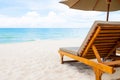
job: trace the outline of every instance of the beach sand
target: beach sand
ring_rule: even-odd
[[[18,43],[4,44],[0,44],[0,80],[95,80],[94,74],[91,67],[88,66],[84,64],[76,62],[70,63],[60,64],[60,57],[58,53],[59,46],[60,47],[80,46],[82,41],[83,40],[75,39],[70,39],[68,40],[47,40],[35,41]],[[120,68],[116,68],[116,73],[112,74],[107,74],[105,73],[102,77],[103,79],[101,80],[120,80]],[[65,57],[65,59],[70,59],[66,57]]]

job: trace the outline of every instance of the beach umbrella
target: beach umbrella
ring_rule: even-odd
[[[106,22],[107,20],[108,22],[109,16],[109,12],[111,11],[115,11],[120,10],[120,0],[63,0],[59,2],[67,5],[71,8],[76,9],[88,11],[100,11],[107,12]]]

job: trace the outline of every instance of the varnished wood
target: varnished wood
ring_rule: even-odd
[[[98,25],[101,26],[102,30],[116,30],[120,29],[120,25],[113,25],[109,24],[111,25],[107,24],[108,25]]]
[[[62,62],[66,63],[75,62],[79,62],[76,60],[69,60],[65,61]]]
[[[106,50],[110,50],[112,48],[100,48],[97,50],[105,51]],[[92,49],[89,49],[89,51],[92,51]]]
[[[63,59],[64,55],[59,51],[61,59],[61,64],[65,63],[63,61]]]
[[[101,79],[103,72],[100,70],[96,68],[93,68],[95,75],[96,80],[101,80]]]
[[[92,48],[94,53],[96,57],[98,62],[102,63],[101,58],[98,52],[96,47],[94,46],[96,45],[92,45]]]
[[[106,57],[106,58],[110,56],[116,49],[120,44],[120,42],[117,42],[117,43],[110,51]]]
[[[120,33],[120,30],[103,30],[99,33]]]
[[[94,34],[92,38],[88,44],[86,48],[82,54],[83,58],[85,56],[88,50],[97,36],[99,33],[101,28],[99,27],[101,26],[99,26]]]
[[[98,37],[95,39],[100,40],[108,40],[115,39],[119,39],[120,37]]]
[[[78,61],[83,63],[92,67],[94,67],[102,71],[110,74],[114,73],[115,69],[114,71],[114,68],[101,63],[97,63],[89,60],[85,58],[81,57],[71,54],[68,53],[60,50],[59,52],[61,52],[59,53],[67,56],[73,59],[78,60]]]
[[[120,34],[116,34],[115,32],[115,34],[111,33],[112,34],[101,34],[97,37],[106,37],[111,36],[109,37],[113,36],[111,37],[120,36]]]
[[[116,56],[111,54],[114,53],[115,55],[115,52],[116,48],[120,47],[120,24],[109,24],[105,23],[107,24],[99,24],[95,25],[97,26],[94,30],[92,34],[91,32],[89,38],[85,44],[82,49],[82,51],[81,51],[79,56],[68,53],[60,50],[59,52],[61,56],[61,63],[65,62],[63,60],[63,56],[67,56],[73,59],[83,63],[92,67],[95,73],[96,79],[97,80],[101,80],[102,75],[104,72],[112,74],[115,71],[112,65],[115,65],[120,64],[120,60],[119,60],[120,58],[114,58],[114,60],[118,60],[116,61],[112,61],[113,59],[113,56]],[[102,58],[106,58],[104,57],[111,59],[112,57],[112,60],[109,62],[104,62],[100,59]],[[93,58],[97,59],[98,62],[91,61],[90,59],[95,59]]]
[[[116,40],[111,39],[109,40],[97,40],[93,43],[103,43],[110,42],[108,43],[116,42]]]
[[[94,44],[98,46],[103,45],[113,45],[117,43],[106,43],[102,44],[96,43],[98,44]]]
[[[112,46],[98,46],[96,47],[100,49],[104,48],[108,48],[112,49],[114,47]]]
[[[106,62],[104,62],[104,64],[109,65],[118,65],[119,64],[120,66],[120,60],[116,60],[118,61]]]

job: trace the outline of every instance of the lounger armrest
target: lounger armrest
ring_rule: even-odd
[[[120,60],[117,60],[117,61],[105,62],[103,63],[106,65],[111,65],[109,66],[116,65],[120,65]]]
[[[98,63],[85,58],[71,54],[68,53],[63,51],[59,50],[59,53],[63,55],[65,55],[74,59],[85,64],[90,66],[94,68],[96,68],[104,72],[111,74],[115,72],[114,68],[105,64],[101,63]]]

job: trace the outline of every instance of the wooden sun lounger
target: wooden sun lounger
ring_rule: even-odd
[[[63,56],[67,56],[73,59],[83,63],[92,67],[95,73],[96,80],[101,80],[101,77],[103,73],[109,73],[111,74],[115,72],[114,65],[116,65],[120,64],[120,57],[118,56],[116,56],[116,48],[120,47],[120,22],[109,22],[99,21],[95,21],[95,22],[89,32],[83,43],[80,48],[75,47],[73,48],[60,48],[59,51],[61,58],[61,63],[64,63],[63,58]],[[90,60],[91,59],[97,59],[97,62]],[[110,59],[109,62],[105,60]]]

